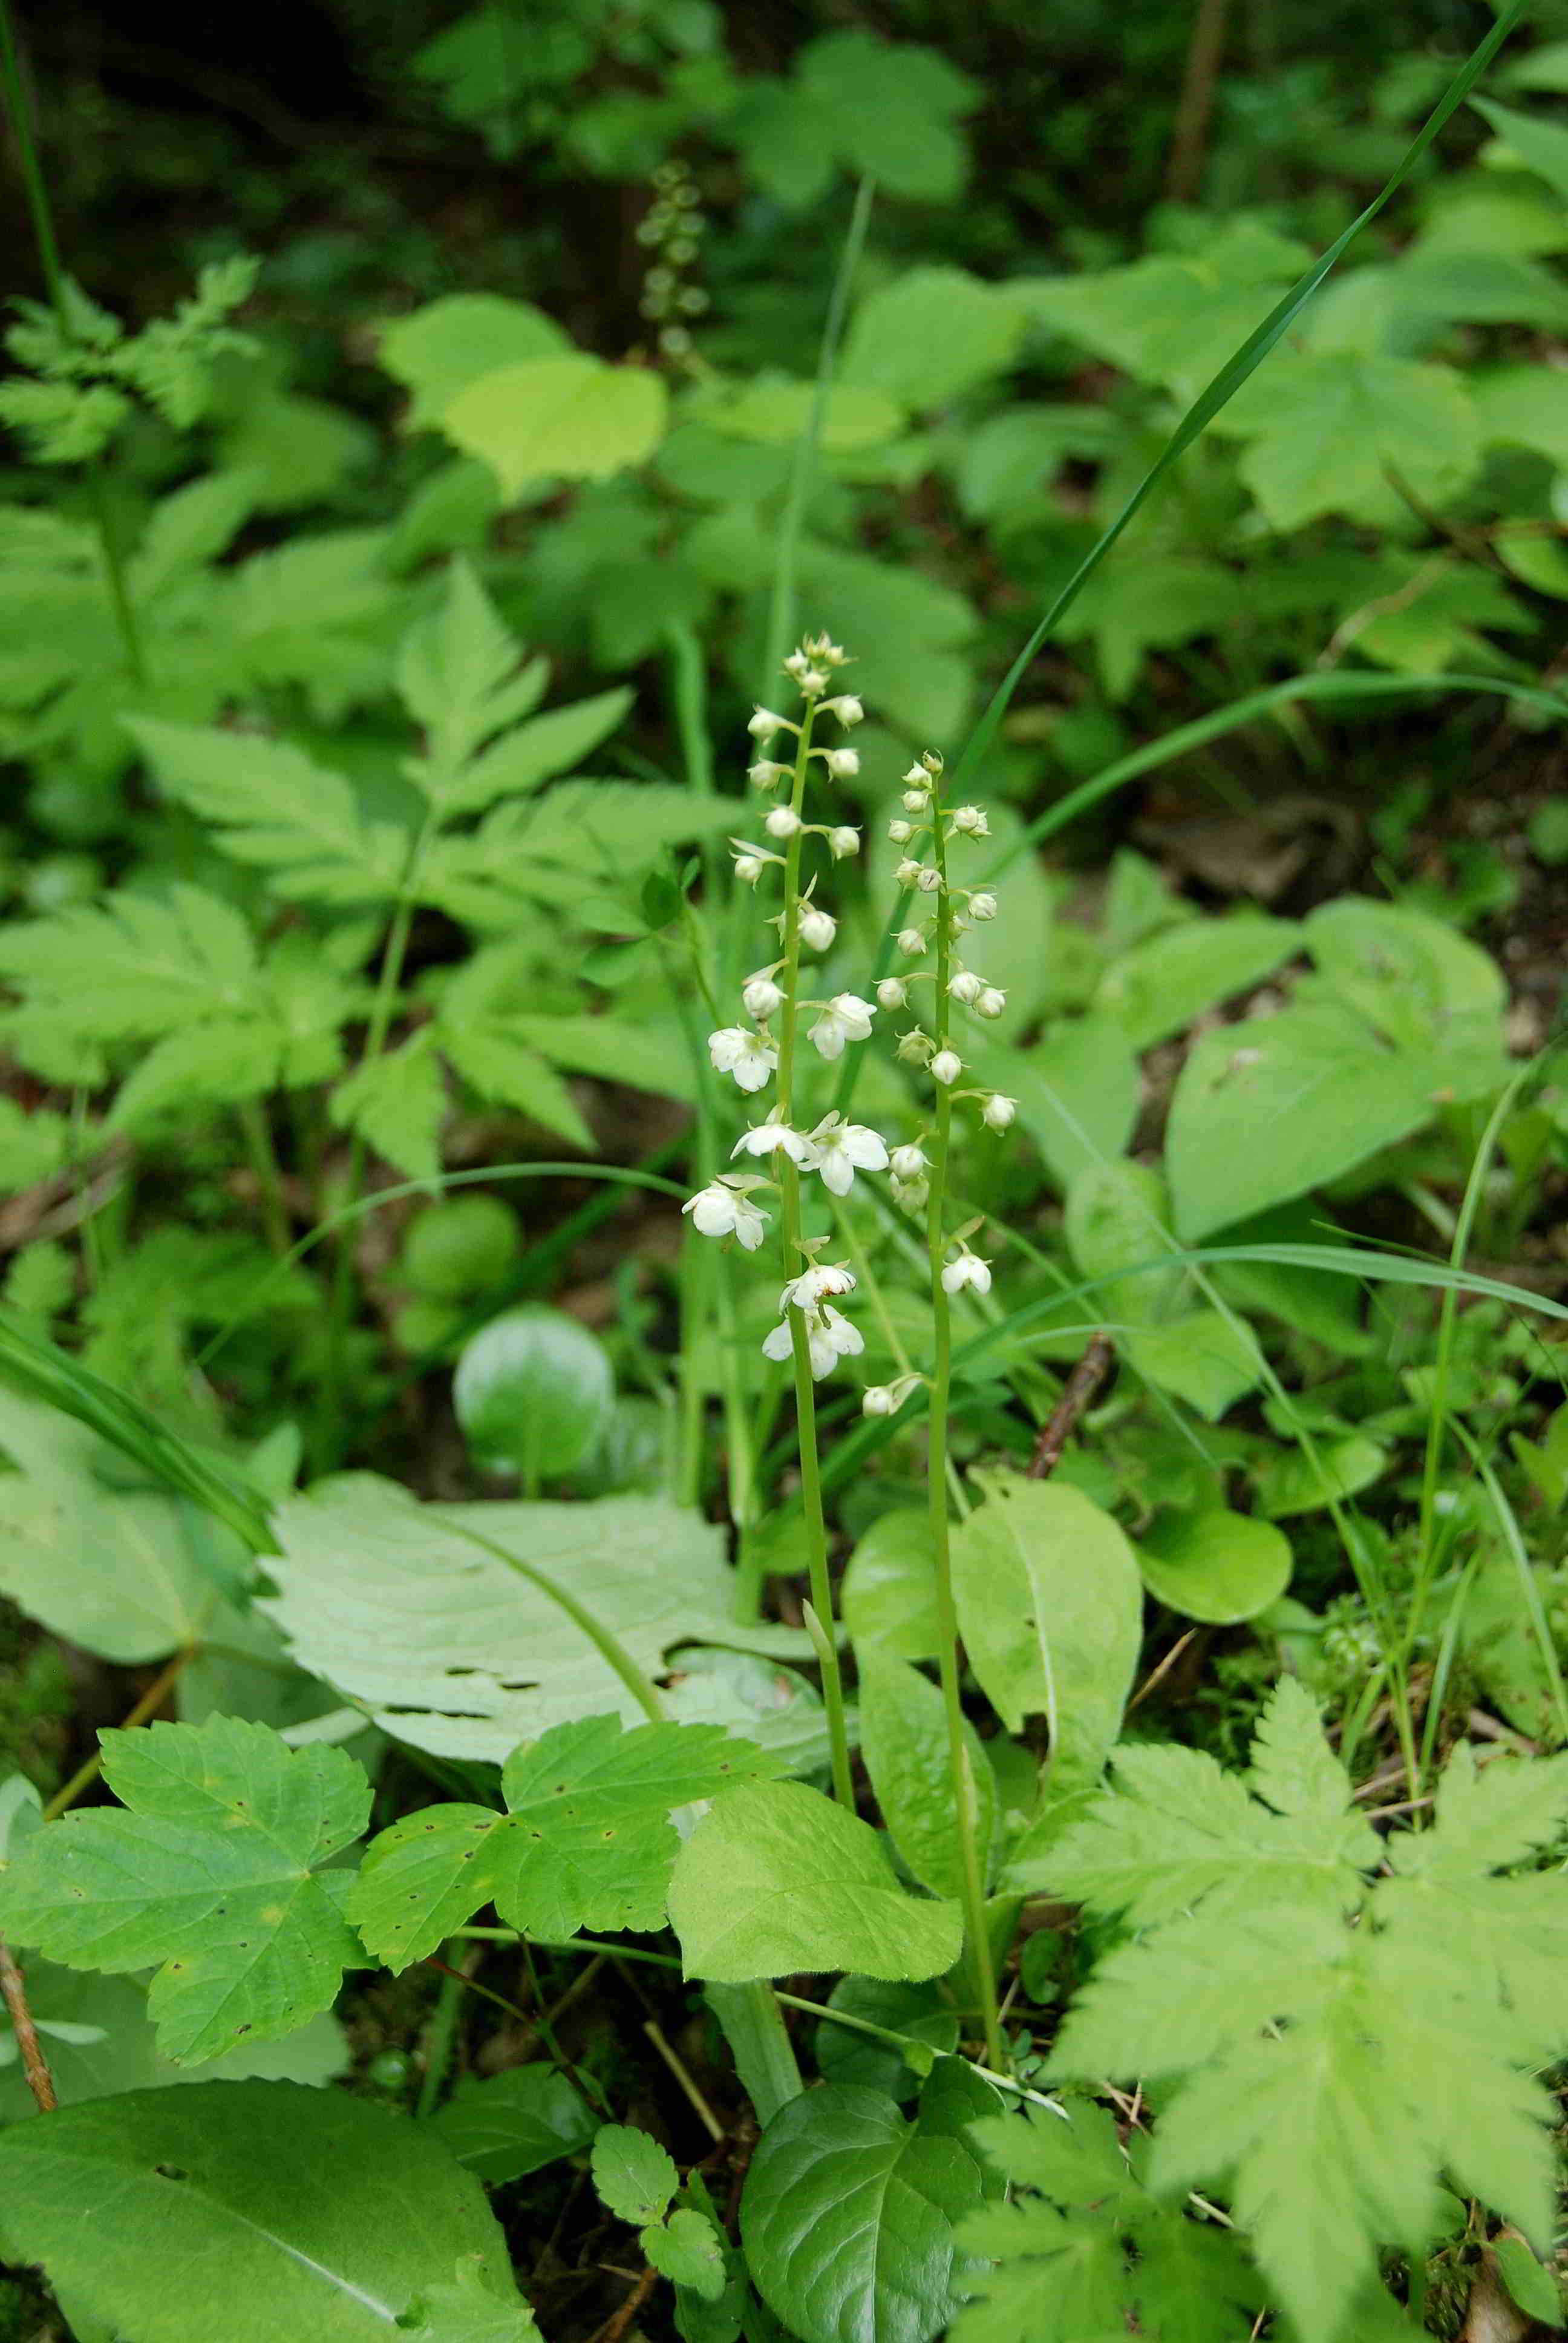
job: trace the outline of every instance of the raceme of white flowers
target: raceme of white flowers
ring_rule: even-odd
[[[859,851],[860,832],[851,824],[809,819],[807,781],[835,783],[859,772],[855,749],[813,738],[823,719],[846,732],[865,715],[859,698],[835,687],[847,655],[825,635],[806,638],[783,664],[804,705],[798,719],[759,706],[748,725],[756,750],[748,779],[769,804],[757,840],[732,839],[736,878],[754,888],[774,870],[797,892],[772,919],[782,953],[747,977],[739,992],[745,1021],[721,1027],[708,1037],[711,1064],[752,1097],[779,1083],[782,1051],[789,1082],[797,1032],[828,1062],[870,1038],[878,1014],[909,1008],[914,986],[937,980],[930,968],[880,979],[870,999],[850,990],[805,998],[810,970],[802,955],[827,953],[836,941],[837,920],[818,892],[826,870]],[[1005,993],[958,958],[958,939],[998,910],[994,893],[951,885],[928,850],[938,826],[945,850],[989,836],[985,810],[970,803],[945,809],[940,798],[941,758],[928,751],[902,778],[902,816],[890,823],[890,836],[904,851],[896,875],[949,928],[950,1003],[985,1021],[1004,1013]],[[740,1135],[731,1158],[785,1159],[798,1175],[816,1176],[835,1198],[849,1197],[858,1173],[888,1172],[894,1199],[911,1213],[924,1212],[930,1196],[925,1132],[895,1146],[869,1126],[829,1111],[809,1128],[794,1127],[777,1096],[763,1119]],[[782,1363],[795,1353],[795,1313],[803,1326],[812,1374],[819,1379],[865,1347],[859,1330],[833,1305],[857,1283],[848,1267],[816,1262],[821,1241],[801,1240],[800,1259],[787,1262],[779,1322],[762,1344],[765,1356]],[[682,1208],[699,1232],[759,1251],[772,1217],[759,1198],[779,1192],[777,1179],[740,1172],[719,1174]],[[898,1039],[896,1054],[947,1090],[951,1099],[972,1101],[985,1127],[1004,1131],[1014,1120],[1017,1102],[999,1092],[960,1086],[965,1069],[960,1050],[939,1044],[916,1023]],[[990,1293],[990,1267],[961,1240],[940,1274],[947,1293]],[[892,1414],[924,1377],[910,1373],[865,1393],[867,1413]],[[931,952],[933,930],[913,923],[898,933],[898,948],[907,960],[922,960]],[[770,754],[781,733],[797,743],[789,762]],[[805,879],[805,861],[813,840],[823,866]]]

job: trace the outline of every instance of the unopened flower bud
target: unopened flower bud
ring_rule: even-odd
[[[898,977],[888,977],[879,982],[876,989],[879,1002],[884,1008],[890,1010],[904,1007],[908,999],[908,986],[904,979]]]
[[[931,893],[938,891],[942,883],[940,870],[934,865],[922,867],[919,870],[915,883],[921,891]]]
[[[887,834],[890,841],[897,844],[906,844],[913,835],[913,826],[910,822],[897,818],[890,822]]]
[[[870,1386],[865,1390],[862,1399],[862,1410],[867,1416],[884,1417],[896,1413],[898,1404],[890,1388],[887,1386]]]
[[[1004,990],[994,986],[984,986],[973,1004],[977,1014],[983,1018],[992,1020],[1002,1016],[1006,1006],[1006,995]]]
[[[861,721],[864,715],[863,704],[855,695],[846,694],[825,699],[822,703],[823,712],[832,714],[846,729]]]
[[[970,895],[968,901],[968,910],[970,918],[978,921],[988,920],[996,916],[998,907],[997,899],[994,894],[982,890]]]
[[[951,818],[953,829],[960,833],[970,836],[981,837],[989,835],[989,824],[984,809],[971,804],[966,804],[954,809]]]
[[[824,760],[829,777],[835,780],[852,778],[859,773],[860,762],[858,752],[850,749],[833,749],[824,752]]]
[[[900,931],[897,937],[897,948],[907,956],[917,957],[926,952],[928,941],[926,932],[917,928],[910,927]]]
[[[950,1086],[958,1080],[962,1071],[962,1062],[957,1052],[950,1048],[939,1051],[930,1061],[930,1071],[933,1079],[945,1086]]]
[[[966,1005],[971,1004],[977,1001],[983,988],[983,980],[976,972],[961,970],[950,980],[948,990],[952,998]]]
[[[894,1053],[900,1061],[923,1065],[929,1062],[933,1047],[932,1040],[920,1028],[916,1027],[900,1035]]]
[[[926,1170],[928,1159],[919,1143],[907,1142],[893,1150],[890,1157],[890,1168],[895,1177],[905,1182],[911,1182],[920,1179]]]
[[[759,971],[747,980],[742,989],[742,1001],[749,1013],[755,1019],[760,1021],[776,1013],[785,999],[782,990],[769,973]]]
[[[928,806],[928,798],[918,790],[910,789],[904,792],[901,800],[903,806],[910,814],[919,814],[924,812]]]
[[[920,877],[921,865],[911,858],[905,857],[900,861],[895,870],[895,878],[900,885],[907,888],[916,884]]]
[[[890,1184],[893,1201],[914,1216],[924,1212],[930,1198],[930,1182],[923,1177],[911,1182],[905,1182],[895,1179]]]
[[[765,744],[784,726],[786,719],[775,712],[758,706],[748,725],[749,734]]]
[[[997,1131],[1004,1131],[1011,1125],[1016,1116],[1017,1103],[1015,1100],[999,1092],[993,1092],[986,1100],[981,1109],[981,1119],[987,1127]]]
[[[799,931],[802,943],[813,950],[824,951],[831,946],[836,933],[836,921],[832,915],[814,906],[809,906],[801,910]]]
[[[831,829],[828,834],[828,843],[834,859],[842,859],[858,854],[860,844],[860,832],[851,825],[842,825]]]
[[[931,785],[930,775],[921,764],[914,763],[902,777],[905,784],[919,790],[923,797],[929,793]]]
[[[769,835],[779,840],[788,840],[795,836],[803,827],[801,818],[789,806],[779,805],[771,809],[766,817],[764,827]]]
[[[944,769],[944,759],[940,752],[929,749],[922,752],[920,761],[925,769],[933,779],[940,776]]]
[[[755,885],[761,876],[764,865],[760,858],[750,854],[742,854],[736,857],[734,864],[734,873],[737,880],[744,883]]]
[[[761,790],[770,790],[789,775],[790,768],[787,765],[771,759],[760,759],[748,768],[748,777],[752,786]]]

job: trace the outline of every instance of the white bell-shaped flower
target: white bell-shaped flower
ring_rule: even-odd
[[[999,1018],[1004,1013],[1006,1006],[1006,992],[1001,989],[989,984],[981,988],[973,1003],[976,1014],[990,1021]]]
[[[880,1171],[887,1168],[889,1159],[885,1141],[869,1127],[848,1122],[837,1111],[831,1112],[809,1134],[818,1157],[816,1168],[829,1191],[840,1196],[849,1193],[857,1171]]]
[[[896,940],[899,950],[908,957],[922,956],[928,948],[928,937],[925,931],[913,927],[908,927],[899,931]]]
[[[779,730],[787,726],[789,720],[779,714],[758,705],[748,724],[748,732],[764,745]]]
[[[739,1138],[732,1148],[731,1156],[768,1157],[781,1151],[802,1169],[810,1170],[816,1166],[816,1151],[813,1142],[806,1134],[794,1130],[776,1115],[769,1115],[763,1122],[749,1129]]]
[[[981,1120],[988,1128],[997,1131],[1004,1131],[1010,1127],[1016,1118],[1017,1100],[999,1092],[992,1092],[986,1099],[980,1110]]]
[[[930,1061],[930,1071],[934,1080],[945,1086],[950,1086],[958,1080],[962,1071],[962,1062],[958,1053],[949,1047],[937,1051]]]
[[[804,827],[801,817],[789,805],[777,805],[765,817],[764,828],[769,836],[781,840],[787,840],[796,836]]]
[[[842,1054],[847,1041],[869,1039],[876,1006],[846,991],[834,997],[822,1010],[818,1020],[809,1030],[809,1038],[825,1060],[838,1060]]]
[[[853,778],[859,774],[860,768],[859,755],[855,749],[846,748],[830,749],[824,752],[824,760],[829,778],[835,780]]]
[[[857,1284],[856,1277],[848,1265],[841,1264],[815,1264],[784,1287],[779,1304],[781,1311],[792,1305],[803,1309],[811,1309],[852,1292]]]
[[[791,768],[787,764],[766,759],[759,759],[748,767],[748,778],[753,787],[765,791],[773,789],[782,780],[790,777]]]
[[[960,970],[949,980],[948,991],[952,998],[966,1005],[975,1003],[983,989],[983,980],[977,972]]]
[[[835,860],[840,860],[858,854],[860,847],[860,833],[857,828],[847,824],[834,827],[828,831],[828,845]]]
[[[936,866],[929,865],[920,869],[914,883],[920,890],[928,893],[933,893],[939,890],[942,885],[941,873]]]
[[[909,842],[914,835],[914,827],[912,823],[901,819],[892,819],[888,825],[888,837],[891,842],[901,845]]]
[[[813,950],[825,951],[832,945],[837,930],[837,923],[832,915],[814,905],[806,905],[800,912],[799,932],[802,943]]]
[[[955,1295],[968,1288],[982,1295],[990,1292],[992,1281],[990,1264],[965,1247],[955,1260],[943,1268],[940,1280],[943,1289],[950,1295]]]
[[[683,1213],[690,1215],[696,1229],[705,1235],[722,1237],[733,1233],[743,1249],[753,1252],[761,1244],[769,1217],[751,1201],[746,1191],[749,1182],[732,1182],[720,1177],[692,1197],[682,1207]]]
[[[823,712],[832,714],[842,726],[848,729],[862,720],[865,711],[859,698],[850,693],[824,699],[821,704]]]
[[[783,1003],[784,992],[774,980],[772,972],[765,970],[757,971],[747,979],[742,988],[742,1001],[749,1014],[760,1022],[777,1012]]]
[[[864,1339],[858,1329],[829,1305],[805,1312],[809,1361],[813,1377],[819,1380],[831,1372],[840,1357],[860,1353],[864,1348]],[[793,1356],[794,1340],[792,1322],[788,1312],[761,1343],[764,1356],[784,1364]]]
[[[902,1008],[907,1004],[909,994],[908,981],[901,977],[890,976],[879,980],[876,988],[879,1003],[883,1008],[892,1010]]]
[[[742,1091],[756,1092],[764,1087],[778,1066],[778,1049],[766,1034],[745,1028],[736,1027],[717,1031],[709,1036],[710,1061],[716,1071],[731,1073]]]
[[[952,830],[960,834],[973,837],[982,837],[990,835],[988,820],[983,809],[971,804],[967,804],[955,809],[951,817]]]
[[[894,1149],[890,1156],[890,1168],[894,1177],[906,1182],[917,1180],[922,1176],[928,1166],[928,1159],[922,1148],[916,1142],[906,1142]]]

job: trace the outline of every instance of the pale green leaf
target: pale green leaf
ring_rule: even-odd
[[[292,1751],[266,1726],[216,1717],[200,1726],[168,1725],[102,1735],[106,1778],[129,1811],[76,1810],[25,1844],[0,1878],[0,1923],[14,1938],[70,1966],[120,1971],[162,1963],[148,2000],[164,2056],[184,2065],[218,2055],[248,2036],[282,2037],[301,2026],[335,1998],[343,1969],[359,1960],[359,1945],[312,1868],[357,1839],[368,1815],[369,1785],[358,1765],[326,1746]]]
[[[99,907],[78,906],[41,920],[11,925],[0,936],[0,971],[20,989],[29,1008],[54,1011],[78,1033],[103,1041],[157,1038],[203,1021],[255,1012],[257,992],[257,956],[247,922],[231,905],[204,890],[176,884],[162,899],[122,889]]]
[[[692,2208],[680,2208],[669,2215],[666,2222],[644,2227],[639,2239],[648,2261],[661,2275],[708,2301],[717,2301],[725,2289],[726,2271],[719,2237],[711,2221]]]
[[[929,1513],[923,1509],[902,1506],[879,1516],[858,1541],[845,1571],[840,1601],[844,1623],[860,1653],[885,1653],[900,1660],[916,1661],[936,1657],[940,1648],[933,1541]]]
[[[1114,1520],[1071,1486],[998,1474],[989,1478],[985,1500],[955,1532],[952,1558],[955,1596],[964,1645],[976,1675],[1010,1731],[1020,1731],[1028,1715],[1045,1715],[1051,1735],[1050,1795],[1058,1799],[1094,1782],[1119,1732],[1141,1638],[1141,1588],[1133,1552]]]
[[[440,1138],[447,1108],[446,1091],[428,1029],[417,1032],[397,1049],[367,1060],[336,1085],[329,1107],[335,1125],[356,1132],[373,1151],[413,1180],[435,1180],[441,1168]]]
[[[66,1161],[72,1143],[71,1127],[64,1116],[43,1108],[27,1109],[9,1095],[0,1098],[0,1194],[13,1194],[52,1177]]]
[[[959,2138],[927,2136],[881,2094],[856,2087],[828,2086],[791,2099],[766,2127],[752,2160],[741,2202],[741,2230],[748,2268],[761,2297],[803,2343],[931,2343],[950,2323],[956,2292],[973,2268],[956,2243],[955,2227],[982,2203],[983,2183],[980,2165]]]
[[[618,727],[633,699],[629,689],[618,689],[552,710],[518,726],[490,746],[439,792],[442,810],[448,816],[483,813],[502,798],[523,795],[571,769]]]
[[[1169,1316],[1177,1304],[1184,1280],[1178,1265],[1151,1268],[1175,1249],[1167,1229],[1168,1205],[1164,1180],[1153,1166],[1121,1160],[1086,1164],[1073,1177],[1067,1192],[1063,1229],[1074,1265],[1084,1279],[1095,1281],[1091,1307],[1104,1320],[1143,1325]]]
[[[625,1733],[615,1716],[598,1716],[558,1726],[512,1755],[502,1773],[507,1815],[471,1805],[435,1805],[404,1817],[371,1842],[345,1906],[372,1951],[396,1969],[425,1956],[488,1902],[525,1935],[548,1939],[568,1937],[580,1930],[655,1929],[663,1925],[667,1887],[678,1841],[668,1817],[673,1809],[775,1771],[774,1760],[713,1726],[648,1723]]]
[[[1133,1050],[1141,1051],[1178,1031],[1206,1011],[1256,985],[1300,949],[1302,931],[1294,922],[1243,912],[1171,929],[1141,943],[1114,961],[1100,985],[1094,1011],[1121,1025]]]
[[[1568,416],[1564,412],[1555,369],[1541,365],[1519,365],[1479,371],[1473,379],[1473,394],[1483,437],[1486,443],[1526,447],[1546,458],[1559,469],[1568,468]]]
[[[638,2227],[662,2218],[679,2186],[678,2170],[668,2153],[645,2132],[630,2126],[603,2125],[594,2137],[591,2162],[594,2187],[602,2202],[615,2217]]]
[[[603,1433],[614,1397],[614,1373],[608,1354],[598,1335],[569,1314],[543,1304],[522,1304],[493,1319],[466,1344],[454,1378],[453,1401],[457,1421],[477,1457],[491,1469],[519,1471],[530,1493],[542,1479],[559,1480],[582,1463]]]
[[[1527,168],[1547,180],[1559,196],[1568,200],[1568,128],[1544,117],[1530,115],[1478,97],[1470,101],[1489,123],[1496,136]]]
[[[443,404],[439,425],[464,451],[491,463],[508,496],[515,498],[531,483],[548,478],[601,478],[651,456],[665,430],[668,397],[662,378],[647,368],[608,366],[598,358],[576,353],[505,365],[471,381]]]
[[[851,387],[879,392],[916,411],[944,406],[962,392],[1005,370],[1016,357],[1026,330],[1026,313],[1011,294],[953,267],[912,268],[868,297],[855,312],[845,344],[840,378]]]
[[[546,314],[528,304],[488,293],[442,296],[384,328],[377,354],[381,366],[413,395],[407,422],[411,429],[438,426],[447,403],[471,383],[498,368],[570,351],[569,339]]]
[[[1342,350],[1275,356],[1232,400],[1223,427],[1250,438],[1238,469],[1273,528],[1285,532],[1329,514],[1347,514],[1362,524],[1392,523],[1405,513],[1388,476],[1392,472],[1415,497],[1441,508],[1465,484],[1479,465],[1481,432],[1462,377],[1450,367]]]
[[[791,447],[799,440],[812,415],[818,393],[811,383],[774,380],[755,381],[703,417],[710,428],[741,439]],[[880,392],[840,383],[829,388],[817,442],[827,454],[881,445],[900,429],[903,417],[898,402]]]
[[[0,2177],[9,2248],[21,2262],[40,2264],[75,2310],[142,2343],[276,2343],[282,2335],[327,2343],[383,2343],[397,2321],[420,2343],[537,2343],[537,2333],[512,2284],[503,2236],[475,2178],[459,2168],[427,2129],[365,2099],[281,2083],[246,2082],[131,2094],[74,2108],[0,2133]]]
[[[1288,1540],[1271,1523],[1221,1509],[1195,1513],[1162,1513],[1135,1546],[1145,1585],[1156,1599],[1185,1616],[1211,1624],[1233,1624],[1257,1615],[1286,1592],[1293,1562]]]
[[[513,1034],[500,1019],[487,1025],[445,1015],[439,1024],[441,1047],[448,1061],[481,1099],[506,1104],[587,1153],[598,1153],[599,1145],[568,1088],[541,1053]],[[553,1021],[538,1020],[546,1027]]]
[[[282,1628],[297,1663],[367,1708],[395,1737],[441,1755],[498,1764],[553,1725],[608,1711],[640,1724],[644,1712],[550,1586],[601,1621],[641,1669],[662,1676],[672,1648],[708,1642],[797,1661],[810,1656],[809,1638],[793,1629],[736,1624],[734,1586],[720,1530],[664,1499],[641,1493],[586,1502],[419,1506],[394,1484],[361,1475],[273,1508],[278,1550],[265,1565],[278,1592],[258,1606]],[[469,1527],[491,1544],[480,1546],[462,1534]]]
[[[963,1930],[958,1905],[904,1895],[871,1827],[821,1795],[797,1783],[776,1782],[742,1787],[719,1802],[683,1845],[669,1887],[669,1913],[689,1976],[739,1984],[802,1971],[849,1970],[883,1979],[918,1979],[944,1972],[959,1956]]]

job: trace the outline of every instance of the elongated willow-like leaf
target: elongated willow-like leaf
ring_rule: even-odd
[[[1215,377],[1185,414],[1154,463],[1049,605],[987,707],[959,759],[950,788],[957,798],[985,758],[1020,681],[1038,652],[1157,486],[1282,338],[1351,245],[1382,211],[1452,116],[1524,14],[1528,0],[1513,0],[1461,68],[1382,189],[1292,287]]]

